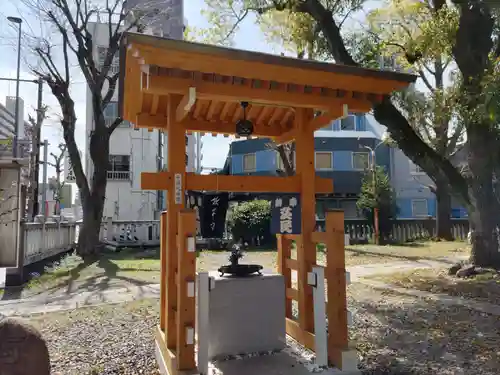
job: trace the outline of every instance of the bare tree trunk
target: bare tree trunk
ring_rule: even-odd
[[[438,184],[436,184],[436,200],[437,204],[436,215],[436,235],[438,239],[442,239],[448,241],[452,241],[453,239],[452,231],[451,208],[451,201],[450,188],[446,182],[441,182]]]
[[[99,189],[99,191],[93,191],[92,194],[82,201],[83,211],[83,224],[79,235],[77,251],[82,257],[91,256],[98,253],[98,251],[100,240],[100,227],[101,227],[105,195],[105,186],[104,189]]]
[[[97,253],[100,241],[100,231],[104,207],[107,182],[107,174],[109,159],[109,139],[110,135],[106,127],[95,126],[96,129],[91,136],[90,145],[90,153],[94,166],[91,184],[91,188],[89,194],[82,194],[83,218],[83,226],[80,233],[77,252],[83,257],[90,256]],[[104,124],[104,119],[100,113],[95,118],[96,123],[101,120]]]
[[[491,145],[491,133],[486,124],[474,124],[468,132],[469,137],[468,141],[470,145],[469,158],[469,166],[472,176],[470,183],[470,193],[472,200],[470,212],[471,239],[472,245],[471,262],[476,265],[481,266],[493,267],[500,270],[500,256],[497,231],[498,216],[498,204],[494,193],[492,176],[494,166],[492,153],[489,145]]]

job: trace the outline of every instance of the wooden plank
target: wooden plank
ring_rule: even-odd
[[[300,192],[300,175],[285,177],[261,176],[234,176],[212,175],[199,175],[191,173],[187,173],[186,178],[186,188],[189,190],[206,190],[232,192],[266,192],[289,193],[296,193]],[[333,192],[333,180],[313,176],[313,180],[317,181],[318,187],[317,193],[329,193]]]
[[[141,128],[150,128],[166,130],[168,129],[168,118],[162,114],[153,115],[149,113],[137,113],[132,121],[136,127]]]
[[[298,268],[298,261],[296,259],[292,259],[288,258],[290,259],[286,259],[286,267],[290,269],[291,270],[297,270]]]
[[[155,331],[155,338],[156,342],[160,349],[160,353],[167,368],[169,375],[178,375],[177,369],[176,358],[175,352],[169,349],[168,348],[166,342],[166,338],[164,333],[159,325]]]
[[[287,288],[286,291],[286,299],[291,301],[292,300],[298,301],[299,299],[299,292],[297,289],[293,288]]]
[[[325,232],[313,232],[311,235],[311,240],[315,243],[326,243],[328,236],[329,235]]]
[[[296,129],[292,129],[278,136],[273,139],[276,144],[279,145],[289,143],[295,140],[298,134]]]
[[[160,47],[156,42],[154,47],[133,43],[139,49],[147,64],[186,70],[207,72],[229,76],[233,76],[254,79],[323,87],[328,87],[334,89],[355,90],[372,93],[387,94],[395,90],[407,87],[411,80],[409,75],[382,77],[385,72],[375,72],[358,68],[337,66],[325,63],[321,68],[318,63],[293,59],[284,60],[277,56],[268,55],[245,51],[225,49],[215,52],[186,51],[172,50],[171,46]],[[183,44],[181,48],[186,47],[190,48],[194,45]],[[296,66],[308,62],[308,66]],[[165,44],[173,41],[163,40]],[[318,68],[309,69],[314,66],[318,66]]]
[[[163,332],[165,331],[166,323],[166,312],[167,304],[166,306],[167,286],[167,230],[168,226],[167,217],[167,212],[163,211],[161,214],[160,223],[160,260],[161,266],[160,289],[160,327]]]
[[[215,100],[229,102],[237,102],[246,101],[255,104],[296,107],[323,110],[328,111],[339,107],[344,104],[348,105],[350,109],[356,112],[368,112],[374,106],[368,100],[364,99],[345,98],[328,96],[317,94],[305,94],[282,91],[274,91],[266,89],[225,83],[219,83],[160,75],[151,75],[148,88],[143,88],[143,92],[162,95],[169,94],[173,94],[186,95],[190,87],[196,87],[197,99]]]
[[[184,209],[179,212],[178,223],[178,238],[177,236],[178,260],[177,309],[177,342],[176,346],[177,350],[177,370],[192,370],[196,369],[195,356],[195,332],[196,310],[195,290],[196,280],[196,251],[195,247],[196,225],[196,218],[195,211]]]
[[[315,341],[314,334],[310,332],[305,331],[301,329],[299,324],[293,319],[286,318],[286,333],[310,350],[315,351],[315,344],[314,346]]]
[[[328,344],[328,354],[330,362],[335,366],[342,370],[342,365],[343,352],[348,350],[348,332],[347,309],[346,281],[345,266],[344,233],[344,214],[342,210],[327,212],[325,228],[328,235],[326,256],[327,266],[325,271],[327,282],[327,313],[329,325]]]
[[[156,115],[157,111],[158,111],[159,99],[159,95],[153,95],[152,100],[152,102],[150,112],[151,115]]]
[[[141,190],[170,190],[173,182],[173,178],[172,173],[166,171],[159,172],[141,172]]]
[[[178,157],[185,154],[185,131],[180,124],[175,122],[176,110],[182,97],[170,95],[168,98],[168,105],[167,110],[168,122],[170,126],[167,139],[167,168],[174,179],[176,174],[180,175],[181,179],[181,194],[183,199],[176,201],[174,189],[170,188],[167,191],[167,220],[168,224],[167,233],[167,306],[166,313],[167,325],[166,329],[167,345],[169,349],[175,349],[177,344],[177,326],[176,322],[177,300],[177,291],[175,279],[178,263],[177,254],[178,256],[176,236],[178,229],[178,214],[184,207],[185,201],[184,197],[185,185],[185,162],[184,157]]]
[[[307,125],[313,116],[313,111],[301,108],[297,108],[295,114],[295,126],[299,131],[296,143],[297,174],[300,176],[301,189],[301,237],[297,244],[298,277],[299,303],[299,324],[303,331],[314,332],[313,297],[312,287],[308,283],[308,273],[312,271],[312,267],[316,262],[316,244],[311,241],[311,233],[315,232],[316,220],[315,187],[316,176],[314,165],[315,165],[314,136],[313,132],[308,131]]]
[[[186,131],[211,133],[218,134],[235,134],[236,129],[234,122],[208,121],[201,119],[195,119],[187,118],[182,121],[183,126]],[[152,115],[148,113],[140,113],[135,118],[134,122],[138,128],[152,128],[164,130],[168,130],[166,117],[160,114],[158,115]],[[282,133],[282,129],[278,127],[265,126],[261,124],[254,123],[254,129],[253,136],[264,137],[277,137]],[[201,112],[202,106],[198,103],[192,117],[197,117],[196,114],[199,108]],[[218,117],[215,113],[213,117]]]
[[[186,173],[186,190],[198,190],[236,192],[267,192],[290,193],[300,193],[300,176],[298,175],[287,177],[261,176],[232,176],[210,175],[200,175],[192,173]],[[141,172],[141,189],[146,190],[170,190],[173,183],[173,174],[167,171],[160,172]],[[327,194],[333,192],[333,180],[328,178],[315,177],[316,194]]]
[[[277,265],[277,271],[284,276],[285,290],[287,290],[292,287],[292,283],[291,270],[286,263],[289,259],[291,255],[291,249],[292,241],[284,236],[282,235],[277,235],[278,260]],[[285,317],[292,318],[292,302],[289,298],[285,298]]]
[[[168,349],[165,341],[166,339],[164,334],[159,326],[155,330],[155,340],[160,350],[160,354],[166,366],[169,375],[199,375],[199,372],[197,370],[193,370],[181,371],[177,370],[177,366],[176,355],[175,351]]]
[[[220,114],[219,120],[222,122],[224,122],[225,121],[227,116],[228,116],[229,111],[234,104],[235,103],[229,102],[225,102],[221,111]]]
[[[309,131],[316,131],[321,129],[330,124],[335,120],[342,117],[343,113],[343,108],[340,106],[314,118],[309,122],[307,126]]]
[[[189,93],[183,96],[176,109],[176,122],[180,122],[184,120],[189,114],[195,103],[190,104],[189,101],[190,101],[190,97]]]

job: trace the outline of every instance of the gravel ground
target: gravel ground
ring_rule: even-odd
[[[354,284],[349,287],[349,309],[353,312],[354,325],[351,329],[351,339],[361,356],[360,365],[364,374],[458,375],[463,374],[491,375],[497,374],[500,361],[500,320],[496,317],[483,314],[461,307],[448,308],[416,298],[377,291],[361,284]],[[159,375],[154,356],[153,328],[158,324],[158,300],[143,300],[124,304],[85,308],[63,313],[54,313],[29,317],[25,317],[40,330],[48,342],[54,374],[65,375],[109,375],[113,374],[134,375]]]

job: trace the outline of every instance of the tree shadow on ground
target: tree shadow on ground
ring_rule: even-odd
[[[497,374],[498,359],[497,354],[500,341],[500,321],[498,317],[482,313],[460,306],[445,306],[439,303],[405,296],[395,293],[382,292],[378,298],[369,297],[353,303],[356,309],[354,317],[354,327],[350,330],[352,342],[356,342],[357,349],[362,358],[361,365],[364,374],[413,374],[417,375],[446,374],[471,374],[478,371],[482,375],[490,375]]]
[[[120,267],[112,261],[136,261],[156,259],[160,258],[159,248],[143,249],[133,249],[128,248],[118,251],[102,251],[95,256],[83,259],[72,252],[62,254],[26,267],[24,283],[19,286],[6,288],[4,293],[1,297],[2,300],[15,300],[23,297],[23,292],[31,286],[30,281],[35,283],[47,284],[37,292],[34,287],[32,296],[42,293],[51,294],[65,289],[65,295],[74,292],[76,287],[91,291],[102,291],[108,289],[112,283],[118,281],[137,286],[143,286],[149,283],[143,281],[117,274],[120,272],[134,272],[139,270],[133,267]],[[95,274],[90,273],[80,284],[79,280],[84,271],[92,267],[96,268]],[[140,269],[141,272],[152,271],[147,269]]]
[[[29,265],[23,270],[23,277],[22,284],[17,286],[6,287],[0,300],[15,300],[23,297],[23,291],[29,286],[29,282],[36,277],[44,275],[52,271],[56,271],[58,277],[69,277],[68,282],[75,280],[79,277],[81,271],[95,263],[95,260],[89,259],[75,263],[74,267],[68,268],[60,268],[60,264],[69,256],[73,255],[75,251],[71,250],[71,251],[63,253],[57,255]]]
[[[441,294],[445,294],[451,296],[472,299],[479,301],[500,305],[500,273],[492,271],[466,278],[458,278],[454,275],[451,276],[444,272],[436,273],[436,271],[422,270],[418,270],[392,277],[389,275],[384,275],[384,281],[394,286],[419,290],[432,293]]]
[[[350,247],[346,247],[345,250],[353,253],[360,256],[365,255],[373,256],[380,258],[391,258],[397,261],[401,260],[406,261],[413,261],[415,262],[424,260],[431,261],[439,261],[443,263],[446,263],[451,265],[456,263],[456,261],[448,259],[444,257],[415,256],[411,255],[406,255],[391,253],[386,253],[374,251],[359,249]]]

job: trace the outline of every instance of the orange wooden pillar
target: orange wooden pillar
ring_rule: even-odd
[[[177,342],[176,346],[177,352],[177,370],[191,370],[196,368],[195,357],[195,319],[196,315],[195,286],[196,260],[195,238],[196,234],[196,216],[194,210],[183,210],[179,213],[177,242],[178,248],[178,266],[177,289]]]
[[[308,272],[312,272],[312,267],[316,262],[316,245],[312,241],[311,236],[315,229],[315,211],[315,165],[314,132],[307,130],[307,125],[313,117],[313,110],[302,108],[296,108],[295,113],[295,126],[298,132],[296,138],[296,155],[297,165],[296,169],[301,181],[301,235],[297,243],[298,279],[299,303],[299,325],[303,331],[314,332],[313,292],[311,287],[308,283]]]
[[[326,231],[327,261],[326,273],[327,287],[327,315],[329,328],[327,341],[329,362],[339,369],[345,369],[347,365],[345,355],[348,351],[348,330],[346,284],[345,255],[344,242],[344,212],[341,210],[333,210],[326,213],[326,222],[325,227]]]
[[[278,259],[277,263],[278,273],[284,276],[285,286],[285,291],[292,288],[291,269],[287,265],[287,259],[289,259],[291,255],[291,250],[292,240],[283,235],[277,235],[277,239]],[[285,296],[285,318],[292,319],[292,300]]]
[[[163,211],[161,214],[160,223],[160,261],[161,267],[160,290],[160,327],[163,332],[165,332],[166,322],[166,311],[167,307],[166,302],[167,288],[168,290],[166,273],[167,267],[167,229],[168,225],[167,220],[167,212]]]
[[[167,169],[173,176],[172,188],[167,191],[167,219],[166,272],[167,285],[166,292],[166,311],[165,315],[166,323],[166,334],[167,348],[175,350],[177,343],[177,329],[176,322],[177,300],[176,277],[178,263],[177,238],[179,212],[184,208],[185,200],[184,188],[185,186],[185,131],[182,125],[176,122],[176,109],[181,99],[180,96],[168,95],[167,119],[168,123],[167,144]]]

